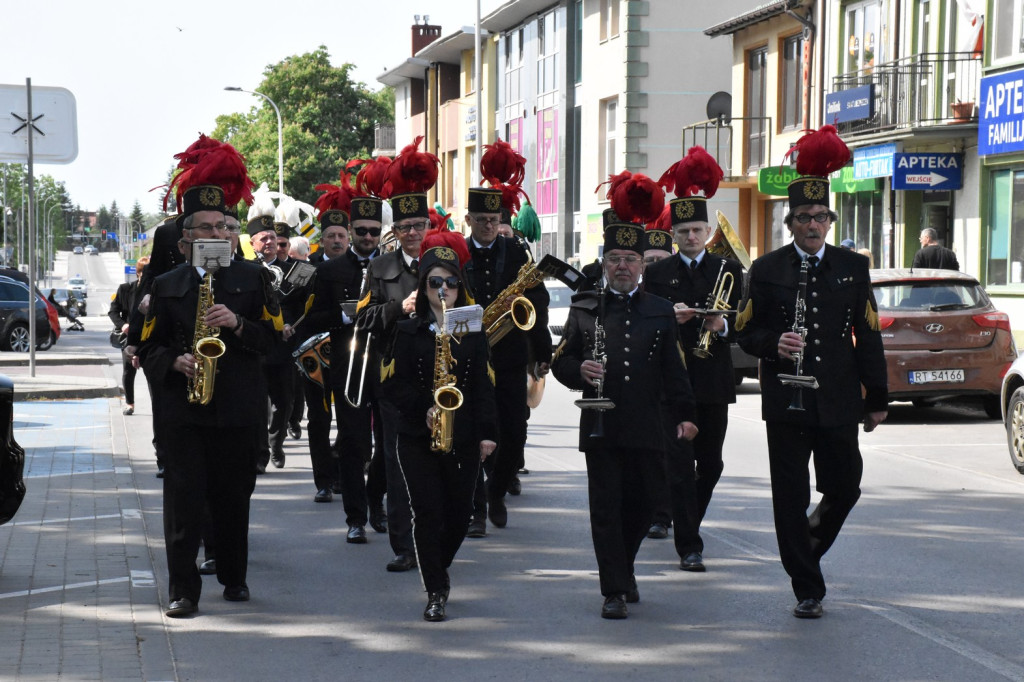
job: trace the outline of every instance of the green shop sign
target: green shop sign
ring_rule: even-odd
[[[788,166],[773,166],[760,169],[758,176],[758,191],[763,194],[767,195],[784,196],[788,195],[787,188],[790,182],[798,177],[796,170]]]
[[[854,168],[851,166],[846,166],[830,176],[830,190],[835,193],[846,193],[850,194],[859,192],[876,191],[880,188],[880,178],[854,179]]]

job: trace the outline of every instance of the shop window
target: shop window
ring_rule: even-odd
[[[987,285],[1017,285],[1024,284],[1024,169],[999,171],[993,172],[991,176],[991,201],[989,209],[990,224],[988,250]]]
[[[834,240],[837,244],[844,239],[853,239],[857,249],[867,248],[872,252],[874,267],[886,267],[884,260],[888,250],[883,247],[883,195],[881,191],[865,191],[853,193],[841,193],[837,195],[839,220],[834,227]]]

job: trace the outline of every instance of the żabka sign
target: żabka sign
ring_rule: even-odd
[[[981,80],[981,100],[978,135],[978,156],[1024,151],[1024,69],[987,76]]]

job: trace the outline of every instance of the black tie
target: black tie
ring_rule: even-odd
[[[410,268],[414,274],[418,272],[418,259],[413,259],[410,265]]]
[[[820,259],[816,256],[809,256],[807,260],[808,260],[808,264],[810,269],[815,269]]]
[[[691,270],[695,270],[698,268],[699,262],[700,261],[695,260],[691,260],[690,265]]]

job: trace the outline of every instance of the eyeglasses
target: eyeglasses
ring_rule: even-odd
[[[641,262],[642,258],[637,255],[628,255],[624,256],[617,255],[613,256],[605,256],[604,260],[614,266],[617,266],[625,262],[628,266],[633,266]]]
[[[497,225],[501,224],[501,219],[500,215],[496,216],[471,216],[471,220],[478,225]]]
[[[375,237],[379,236],[381,233],[381,228],[356,227],[352,230],[359,236],[364,236],[371,235]]]
[[[190,229],[194,231],[211,232],[217,230],[226,231],[229,229],[226,223],[220,223],[216,224],[207,224],[193,225]]]
[[[225,226],[227,232],[235,234],[240,233],[242,227],[238,224],[229,224]]]
[[[820,224],[826,223],[830,218],[829,213],[825,212],[826,213],[809,214],[803,213],[794,215],[793,219],[800,224],[809,224],[812,220]]]
[[[443,285],[450,289],[457,288],[461,286],[460,280],[454,276],[443,277],[439,276],[429,276],[426,281],[429,287],[433,289],[440,289]]]
[[[277,244],[277,248],[279,249],[290,248],[290,242],[286,241],[282,241],[284,242],[278,242]]]
[[[394,225],[393,228],[398,234],[406,234],[411,230],[422,231],[426,230],[429,224],[429,221],[420,222],[402,225]]]

